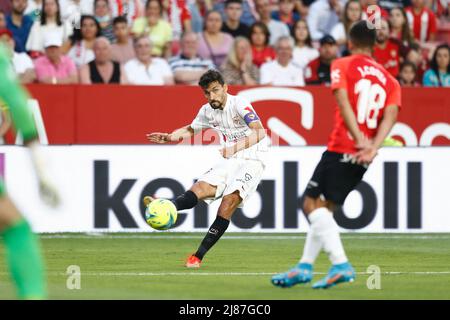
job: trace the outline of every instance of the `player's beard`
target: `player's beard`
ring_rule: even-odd
[[[210,106],[214,109],[221,109],[222,107],[222,103],[219,101],[213,101],[209,102]]]
[[[376,43],[382,45],[380,44],[384,44],[387,41],[388,37],[384,36],[377,36],[376,39]]]

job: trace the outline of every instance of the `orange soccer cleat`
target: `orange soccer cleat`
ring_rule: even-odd
[[[200,268],[201,263],[201,259],[200,259],[194,255],[190,255],[192,256],[189,256],[185,264],[186,267],[189,268]]]

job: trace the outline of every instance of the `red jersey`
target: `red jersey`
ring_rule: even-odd
[[[255,64],[258,68],[263,64],[270,61],[274,60],[276,55],[275,51],[272,47],[268,46],[266,46],[263,50],[259,51],[260,50],[256,50],[256,48],[252,46],[253,64]]]
[[[331,68],[331,86],[332,90],[343,89],[347,91],[349,101],[357,120],[357,122],[362,133],[369,138],[373,138],[376,134],[386,106],[391,105],[401,106],[401,89],[397,80],[379,64],[374,61],[371,57],[364,55],[352,55],[333,61]],[[341,115],[340,108],[336,105],[334,128],[330,136],[328,144],[328,150],[334,152],[352,154],[356,152],[355,143],[345,124],[343,117]]]
[[[435,34],[437,31],[437,20],[435,14],[429,8],[425,7],[417,14],[413,11],[415,10],[411,7],[405,9],[411,29],[413,30],[414,38],[422,42],[425,42],[429,40],[431,34]]]
[[[398,43],[389,39],[386,44],[386,47],[383,49],[377,45],[375,45],[373,55],[374,59],[380,64],[389,72],[395,77],[397,77],[399,72],[400,56],[400,47]]]

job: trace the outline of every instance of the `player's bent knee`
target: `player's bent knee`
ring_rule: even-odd
[[[308,215],[317,208],[316,205],[316,199],[306,196],[304,199],[302,208],[305,215]]]
[[[214,197],[216,192],[216,187],[209,184],[203,181],[197,181],[191,188],[190,190],[196,195],[199,200],[204,199],[210,197]]]

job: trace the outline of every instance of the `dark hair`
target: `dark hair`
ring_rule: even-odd
[[[421,50],[420,45],[418,43],[414,42],[409,45],[407,54],[411,51],[418,51],[420,52]]]
[[[225,8],[229,6],[231,4],[238,4],[242,5],[243,3],[243,1],[241,0],[226,0],[224,6]]]
[[[201,88],[203,89],[207,89],[210,84],[214,82],[217,82],[223,86],[225,83],[223,77],[220,72],[214,69],[210,69],[201,76],[198,83]]]
[[[118,16],[114,18],[112,22],[113,26],[117,25],[115,24],[123,23],[128,24],[128,20],[123,16]]]
[[[413,62],[409,61],[405,61],[400,67],[400,71],[401,71],[405,68],[407,67],[411,67],[416,74],[417,72],[417,67]]]
[[[376,38],[376,32],[375,27],[369,29],[368,23],[370,22],[362,20],[355,23],[351,28],[349,34],[349,38],[355,47],[362,48],[368,48],[372,49],[375,44]]]
[[[308,34],[307,38],[305,40],[305,44],[309,47],[313,47],[312,42],[312,40],[310,32],[309,27],[306,21],[302,19],[300,19],[296,21],[291,29],[291,35],[294,40],[296,45],[298,43],[298,39],[296,37],[296,33],[295,29],[296,29],[299,23],[304,23],[306,27]]]
[[[263,33],[264,33],[266,38],[265,43],[266,47],[269,43],[270,37],[270,32],[267,26],[263,22],[259,21],[251,25],[249,35],[250,33],[250,41],[253,45],[251,35],[253,34],[256,28],[258,28],[262,29]]]
[[[437,77],[439,84],[439,86],[443,86],[442,85],[439,75],[439,67],[437,61],[437,55],[438,51],[442,49],[446,49],[449,53],[450,56],[450,46],[446,43],[445,43],[436,47],[435,52],[434,50],[433,56],[430,62],[430,69],[433,70]],[[450,62],[447,66],[447,68],[446,72],[449,73],[450,73]]]
[[[74,32],[72,36],[71,37],[71,41],[72,45],[82,40],[81,26],[82,26],[84,21],[89,19],[93,21],[94,21],[95,24],[97,28],[96,38],[100,36],[101,36],[101,28],[99,22],[96,20],[94,16],[90,15],[82,15],[80,19],[80,27],[78,28],[74,28]]]
[[[41,15],[40,22],[41,25],[46,25],[47,21],[47,17],[44,9],[46,1],[49,1],[47,0],[43,0],[42,3]],[[56,3],[57,7],[56,20],[56,24],[59,26],[63,25],[62,24],[60,11],[60,7],[59,0],[54,0]]]
[[[414,39],[411,31],[406,13],[406,12],[403,8],[399,7],[395,7],[390,10],[390,15],[392,11],[397,9],[400,10],[404,19],[404,22],[402,26],[401,35],[401,39],[402,41],[407,43],[408,45],[415,41],[414,40]],[[388,22],[392,31],[392,27],[390,21],[388,21]]]

